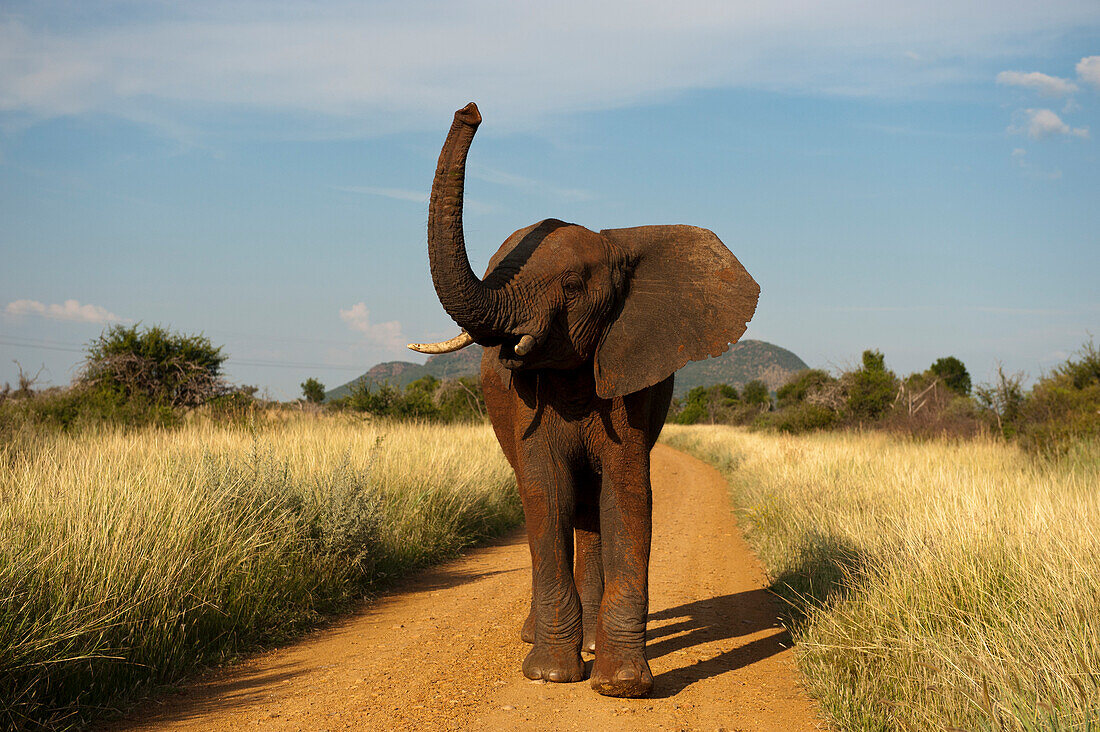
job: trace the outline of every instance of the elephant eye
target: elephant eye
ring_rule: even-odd
[[[584,284],[582,278],[575,273],[567,273],[563,279],[563,290],[567,297],[572,298],[581,294],[584,289]]]

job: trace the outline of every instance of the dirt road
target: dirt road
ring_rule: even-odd
[[[783,732],[819,729],[814,706],[800,689],[787,634],[777,626],[774,599],[763,590],[764,574],[739,535],[728,503],[724,479],[711,467],[665,446],[656,447],[653,461],[654,521],[648,654],[655,680],[654,697],[638,701],[600,697],[585,683],[557,684],[527,681],[519,671],[528,647],[518,639],[529,601],[529,558],[523,532],[409,580],[356,615],[293,646],[265,653],[234,669],[199,682],[163,702],[137,711],[113,730],[276,730],[472,729],[547,730],[772,730]]]

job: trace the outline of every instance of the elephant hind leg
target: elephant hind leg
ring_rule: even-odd
[[[582,651],[595,654],[597,620],[604,589],[604,579],[599,512],[599,475],[588,475],[579,487],[576,512],[574,577],[581,604],[583,634]]]

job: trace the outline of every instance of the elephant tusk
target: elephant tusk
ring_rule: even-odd
[[[460,334],[446,341],[434,343],[414,343],[408,344],[408,348],[421,353],[430,354],[442,354],[456,351],[466,347],[473,343],[474,339],[466,331],[462,331]]]
[[[530,335],[523,335],[513,349],[516,355],[522,357],[527,355],[536,346],[535,338]]]

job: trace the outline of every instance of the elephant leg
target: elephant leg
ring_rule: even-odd
[[[573,579],[574,481],[568,466],[551,454],[530,463],[539,474],[525,478],[521,492],[533,565],[535,624],[534,643],[523,663],[523,672],[529,679],[543,679],[553,682],[575,682],[583,679],[584,667],[580,655],[582,636],[582,622],[580,601]]]
[[[600,513],[604,571],[606,584],[597,624],[596,645],[597,651],[590,684],[600,694],[617,697],[639,697],[648,695],[652,691],[653,679],[645,654],[648,607],[648,568],[651,539],[651,493],[648,451],[626,452],[605,463],[603,488],[601,494]]]
[[[576,547],[574,578],[581,602],[583,635],[582,650],[589,653],[595,653],[597,620],[604,589],[604,578],[599,516],[599,476],[592,474],[584,481],[585,485],[579,486],[575,535]]]

